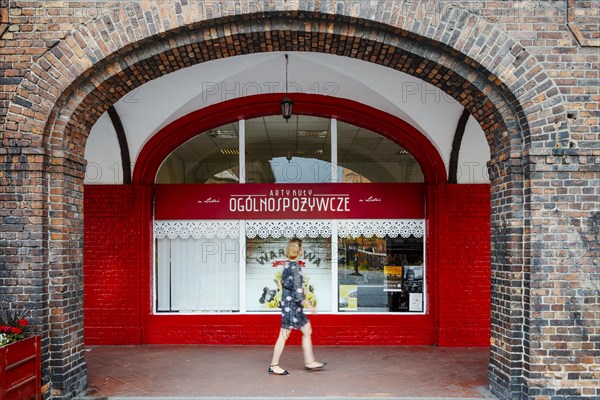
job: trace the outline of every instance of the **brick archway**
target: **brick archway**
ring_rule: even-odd
[[[464,10],[449,6],[434,14],[393,10],[371,9],[367,4],[356,7],[352,1],[331,3],[332,10],[316,10],[304,2],[297,8],[271,6],[270,2],[242,1],[239,9],[229,9],[224,0],[213,7],[197,9],[197,3],[178,6],[150,2],[132,3],[120,10],[100,17],[66,37],[40,58],[18,88],[10,104],[2,138],[20,149],[20,154],[3,155],[8,171],[7,185],[16,199],[33,190],[37,197],[22,206],[36,217],[28,221],[17,220],[13,227],[17,238],[29,241],[34,250],[10,260],[12,278],[26,277],[30,267],[45,273],[25,289],[37,311],[36,324],[44,330],[45,366],[53,371],[45,375],[56,393],[67,395],[84,388],[82,284],[81,280],[83,232],[81,211],[85,140],[93,124],[106,109],[127,93],[146,82],[187,66],[223,57],[269,51],[319,51],[377,63],[420,78],[440,88],[463,104],[483,127],[492,151],[492,254],[493,280],[491,384],[498,394],[511,399],[526,393],[526,364],[513,360],[525,358],[526,325],[524,305],[529,294],[526,283],[530,259],[528,237],[524,235],[528,205],[524,186],[527,157],[546,155],[548,150],[569,141],[561,94],[540,65],[523,47],[484,20]],[[412,2],[415,8],[422,6],[422,2]]]

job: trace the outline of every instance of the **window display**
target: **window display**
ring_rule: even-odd
[[[259,238],[248,239],[246,243],[246,303],[247,311],[275,311],[280,312],[280,305],[282,289],[281,284],[282,269],[286,260],[284,252],[286,244],[289,239],[284,237],[272,238]],[[298,262],[303,271],[305,296],[318,311],[331,311],[331,238],[303,238],[304,255]]]
[[[344,237],[338,237],[338,275],[339,295],[338,310],[346,312],[422,312],[424,299],[423,282],[423,239],[412,236],[407,238],[386,236],[382,239],[376,236],[368,237],[362,235],[356,238]]]
[[[155,222],[156,254],[156,312],[279,312],[281,297],[281,272],[286,259],[284,251],[287,241],[293,237],[303,238],[304,253],[299,262],[303,270],[306,296],[320,312],[396,313],[420,313],[425,311],[424,264],[424,220],[224,220],[202,221],[187,220]],[[332,233],[337,237],[337,248],[333,246]]]

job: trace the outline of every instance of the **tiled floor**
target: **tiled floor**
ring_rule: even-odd
[[[489,349],[483,348],[395,347],[375,346],[347,347],[320,346],[314,348],[317,358],[328,363],[324,371],[310,372],[303,370],[302,352],[300,346],[287,346],[281,361],[281,366],[291,371],[289,376],[275,376],[267,374],[272,348],[264,346],[204,346],[163,345],[159,346],[99,346],[86,348],[89,390],[87,398],[112,397],[184,397],[201,398],[214,397],[226,399],[237,398],[283,398],[302,397],[323,398],[328,397],[355,398],[494,398],[485,390]]]

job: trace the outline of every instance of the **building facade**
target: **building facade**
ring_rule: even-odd
[[[598,226],[600,197],[600,15],[597,1],[213,1],[47,2],[2,0],[0,24],[1,84],[0,147],[0,300],[9,307],[30,306],[34,328],[42,336],[45,397],[70,398],[86,389],[85,344],[207,343],[214,344],[270,344],[278,328],[277,269],[283,259],[280,250],[289,237],[303,237],[308,249],[303,260],[309,284],[306,289],[321,312],[316,317],[315,344],[413,344],[451,346],[490,346],[489,381],[492,392],[501,399],[600,398],[600,287]],[[280,103],[285,96],[293,101],[292,117],[283,119]]]

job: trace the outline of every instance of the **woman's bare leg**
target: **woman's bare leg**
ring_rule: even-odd
[[[271,363],[272,369],[275,373],[281,373],[285,370],[278,366],[280,358],[284,349],[286,342],[290,335],[291,331],[292,330],[281,328],[280,332],[278,337],[274,348],[273,355]]]
[[[312,328],[310,322],[301,327],[302,337],[302,347],[304,356],[305,366],[309,368],[315,368],[322,367],[324,364],[316,361],[313,351],[311,334],[312,336]]]

